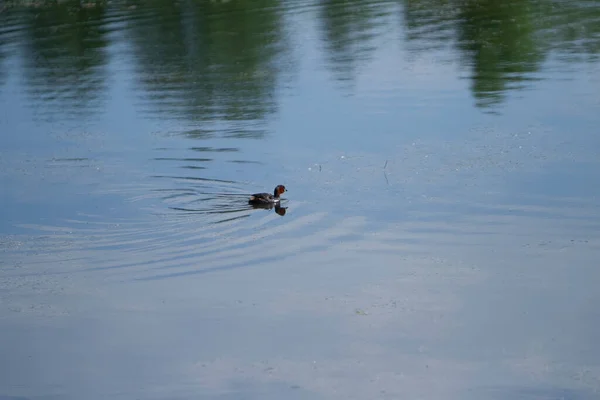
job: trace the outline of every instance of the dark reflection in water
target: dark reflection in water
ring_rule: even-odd
[[[0,86],[3,85],[6,78],[6,66],[4,65],[4,61],[6,57],[7,50],[6,48],[9,42],[9,37],[8,33],[11,27],[10,19],[7,12],[2,4],[0,4]]]
[[[472,90],[478,106],[487,107],[502,101],[504,94],[509,90],[517,90],[525,87],[525,83],[535,78],[533,74],[539,70],[544,56],[540,44],[535,35],[536,29],[535,13],[531,12],[535,5],[525,1],[518,0],[501,2],[491,0],[463,2],[458,14],[457,37],[462,60],[471,70]]]
[[[547,46],[551,49],[559,52],[564,60],[573,61],[580,61],[584,59],[592,61],[598,61],[600,53],[600,7],[597,0],[582,0],[578,1],[564,1],[560,2],[554,1],[546,3],[542,15],[549,15],[543,19],[543,32]]]
[[[42,113],[49,115],[59,112],[79,115],[97,110],[103,93],[107,87],[107,75],[104,67],[108,62],[106,50],[108,43],[105,21],[105,7],[101,4],[91,7],[81,7],[78,2],[69,1],[51,5],[43,5],[26,8],[22,16],[23,32],[22,45],[25,65],[24,73],[27,84],[27,90],[33,103],[38,105]]]
[[[277,204],[263,204],[259,205],[257,204],[253,204],[252,207],[254,209],[260,209],[269,210],[274,209],[275,213],[281,216],[285,216],[286,212],[286,211],[288,207],[282,207],[280,203],[275,203]]]
[[[24,73],[31,102],[44,105],[44,112],[82,113],[98,109],[108,85],[107,65],[115,21],[122,21],[128,29],[122,38],[134,63],[134,78],[138,83],[138,94],[150,115],[186,120],[196,125],[186,133],[193,138],[209,136],[258,137],[264,134],[264,122],[276,112],[278,88],[294,68],[293,50],[289,36],[303,34],[285,23],[286,13],[293,12],[277,0],[264,0],[257,2],[175,2],[166,0],[84,3],[75,0],[58,2],[6,3],[0,15],[0,65],[6,65],[7,44],[17,46],[25,68],[17,70],[0,69],[0,82],[5,80],[8,73]],[[553,52],[564,62],[598,59],[600,51],[600,6],[594,1],[555,2],[548,0],[512,0],[500,2],[491,0],[445,1],[439,0],[401,1],[402,16],[400,28],[404,31],[409,51],[423,54],[450,48],[466,69],[476,103],[481,109],[495,110],[508,93],[531,86],[539,79],[543,61]],[[319,19],[327,66],[338,81],[351,82],[383,43],[382,38],[399,20],[389,17],[397,2],[370,0],[327,0],[314,5]]]
[[[233,136],[259,136],[263,134],[260,123],[276,110],[276,88],[280,72],[277,58],[284,52],[283,41],[284,37],[278,0],[267,0],[256,2],[175,2],[168,0],[138,2],[137,18],[128,20],[140,85],[144,92],[144,97],[153,111],[173,117],[210,123],[218,121],[217,128],[233,130]],[[214,131],[204,127],[200,130],[189,131],[190,136],[195,137]]]
[[[403,2],[402,15],[403,16],[402,23],[404,27],[406,40],[411,52],[428,52],[434,50],[440,50],[453,41],[453,33],[455,21],[458,13],[458,9],[453,2],[434,0],[408,0]]]
[[[327,53],[330,68],[336,78],[341,81],[353,81],[356,77],[356,69],[370,60],[378,45],[377,36],[381,34],[381,28],[385,21],[384,17],[389,14],[389,3],[376,0],[363,1],[359,0],[327,0],[322,2],[319,13],[323,32],[323,39]]]
[[[544,58],[540,41],[536,39],[536,19],[539,14],[535,12],[534,4],[527,1],[516,0],[501,2],[484,0],[479,1],[450,2],[431,0],[433,1],[405,1],[404,17],[408,40],[419,42],[412,47],[426,51],[433,49],[441,49],[455,42],[462,62],[470,71],[469,76],[472,82],[471,89],[478,107],[490,108],[502,101],[506,92],[524,88],[524,83],[534,78],[534,73],[538,71]]]
[[[471,88],[477,107],[492,110],[503,101],[508,93],[526,88],[538,79],[543,62],[552,50],[569,55],[584,55],[596,60],[600,49],[600,7],[594,1],[555,2],[544,0],[512,0],[499,2],[491,0],[448,1],[432,0],[418,1],[408,0],[403,2],[403,18],[406,37],[412,51],[423,52],[442,49],[450,45],[458,49],[461,62],[470,71],[468,77],[472,81]]]

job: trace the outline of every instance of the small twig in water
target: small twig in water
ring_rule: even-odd
[[[386,180],[386,184],[389,185],[389,181],[387,176],[386,169],[388,162],[387,158],[383,167],[383,171],[385,180]]]

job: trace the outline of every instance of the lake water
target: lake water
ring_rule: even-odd
[[[4,2],[0,6],[0,399],[596,399],[600,398],[600,30],[600,2],[547,0],[261,1],[214,1]],[[252,192],[272,191],[276,184],[285,184],[285,213],[250,208],[245,201]]]

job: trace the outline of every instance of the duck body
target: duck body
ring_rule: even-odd
[[[274,190],[273,194],[267,193],[258,193],[254,194],[249,197],[248,203],[252,205],[270,205],[279,204],[280,200],[280,195],[284,193],[286,190],[285,186],[281,185],[277,185]]]

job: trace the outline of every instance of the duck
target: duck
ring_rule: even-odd
[[[284,185],[277,185],[274,190],[273,194],[267,193],[258,193],[254,194],[249,197],[248,203],[252,205],[268,205],[279,204],[280,200],[280,195],[284,193],[286,189]]]

